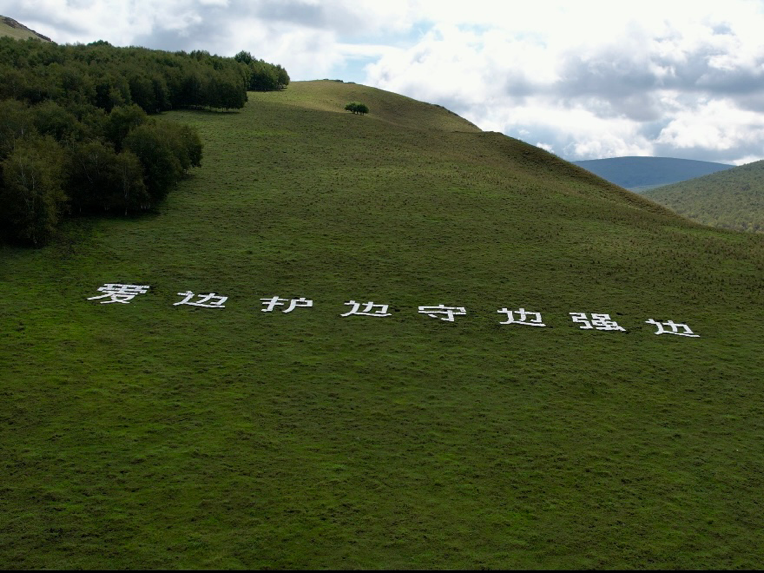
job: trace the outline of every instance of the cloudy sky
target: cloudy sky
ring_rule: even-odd
[[[630,155],[656,155],[740,164],[764,158],[764,0],[644,0],[629,3],[591,0],[471,1],[415,0],[0,0],[0,14],[13,18],[60,43],[89,42],[102,38],[117,46],[135,45],[168,50],[204,49],[228,57],[243,49],[255,56],[285,66],[293,81],[328,78],[359,82],[445,106],[485,130],[499,131],[549,150],[566,159],[575,160]]]

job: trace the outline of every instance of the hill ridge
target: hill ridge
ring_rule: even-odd
[[[342,93],[342,98],[351,101],[358,99],[369,106],[371,112],[358,120],[383,120],[394,125],[419,130],[437,130],[481,133],[482,129],[443,106],[417,100],[410,97],[363,84],[333,80],[311,80],[297,83],[311,87],[312,97],[295,99],[295,92],[287,90],[280,94],[282,103],[289,105],[296,105],[304,108],[348,114],[344,107],[346,102],[342,102],[337,98]],[[395,98],[386,97],[381,94],[393,94]]]
[[[52,42],[51,38],[50,38],[31,29],[11,17],[0,15],[0,35],[11,35],[19,38],[32,37],[46,41]],[[12,33],[3,34],[3,30],[1,25],[4,25],[11,29],[11,30],[21,32],[20,34]]]
[[[670,208],[679,214],[703,224],[742,231],[764,232],[764,159],[693,179],[655,188],[644,192],[646,197]]]
[[[294,81],[294,89],[268,96],[269,100],[277,100],[282,104],[348,115],[344,108],[345,100],[359,100],[369,105],[370,113],[365,116],[354,118],[360,122],[382,121],[390,125],[420,132],[441,131],[450,135],[471,138],[481,144],[465,145],[460,143],[461,159],[473,162],[489,161],[499,169],[507,158],[521,159],[525,168],[530,168],[537,177],[546,177],[553,174],[557,180],[569,177],[581,183],[581,187],[564,188],[563,193],[590,196],[596,188],[596,198],[611,201],[671,218],[683,219],[669,209],[599,177],[579,166],[541,148],[499,132],[484,130],[443,106],[420,101],[398,93],[371,86],[356,83],[333,80]]]

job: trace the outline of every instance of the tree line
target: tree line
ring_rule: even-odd
[[[247,90],[283,89],[290,81],[284,68],[256,59],[244,51],[233,58],[216,56],[204,51],[170,52],[140,48],[116,48],[103,41],[85,45],[65,45],[0,38],[0,237],[7,241],[38,246],[49,242],[62,216],[84,213],[110,212],[129,213],[152,208],[191,168],[201,166],[202,144],[196,129],[165,120],[157,120],[149,115],[176,108],[240,109],[247,102]]]

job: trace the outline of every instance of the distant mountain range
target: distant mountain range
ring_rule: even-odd
[[[9,36],[20,40],[31,38],[51,42],[51,39],[25,26],[12,18],[0,15],[0,36]]]
[[[635,192],[642,192],[653,188],[703,176],[734,167],[733,165],[711,162],[662,157],[646,157],[628,156],[594,160],[578,161],[573,163],[615,184]]]
[[[762,160],[694,179],[646,191],[644,196],[670,208],[679,214],[702,223],[719,227],[747,231],[764,232],[764,160]]]

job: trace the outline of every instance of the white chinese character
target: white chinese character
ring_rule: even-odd
[[[601,314],[591,313],[591,319],[587,318],[586,313],[568,313],[571,315],[573,322],[583,324],[580,328],[583,329],[594,329],[606,331],[625,331],[625,329],[619,326],[616,322],[612,320],[609,314]]]
[[[501,313],[506,313],[509,319],[505,322],[501,322],[498,324],[514,324],[531,326],[542,327],[546,326],[542,321],[541,313],[535,312],[531,312],[521,308],[515,311],[511,311],[506,308],[503,308],[496,312]],[[516,321],[515,319],[515,312],[518,316]]]
[[[86,300],[95,300],[108,297],[110,300],[101,301],[101,304],[119,303],[128,304],[133,298],[139,294],[145,294],[151,286],[147,285],[107,284],[98,288],[97,290],[106,294],[89,298]]]
[[[361,303],[352,300],[344,304],[354,307],[348,312],[339,316],[344,317],[352,315],[357,315],[379,317],[384,317],[392,315],[388,311],[389,305],[381,304],[374,304],[373,302]],[[365,304],[363,311],[359,311],[362,304]],[[378,310],[372,310],[376,308]]]
[[[297,307],[313,307],[313,301],[304,298],[294,299],[290,301],[275,296],[270,298],[260,298],[266,308],[262,309],[262,312],[272,312],[276,306],[283,306],[289,301],[289,305],[286,310],[282,311],[284,313],[292,312]]]
[[[180,296],[184,296],[186,298],[180,302],[174,303],[174,306],[187,304],[188,305],[209,308],[225,308],[224,304],[228,297],[217,295],[213,292],[205,295],[200,294],[198,302],[190,302],[192,298],[196,295],[190,291],[180,293],[176,293]]]
[[[676,323],[671,320],[661,323],[651,319],[644,322],[657,326],[658,331],[653,334],[659,335],[664,334],[671,334],[680,336],[695,337],[699,337],[699,335],[693,333],[687,324],[680,324]],[[684,330],[681,332],[677,331],[680,327]],[[671,329],[667,331],[664,327]]]
[[[461,315],[466,315],[466,311],[465,307],[447,307],[441,304],[437,306],[419,306],[419,313],[424,314],[433,318],[440,318],[441,320],[453,322],[454,320],[454,316]],[[445,317],[437,316],[439,315],[445,315]]]

